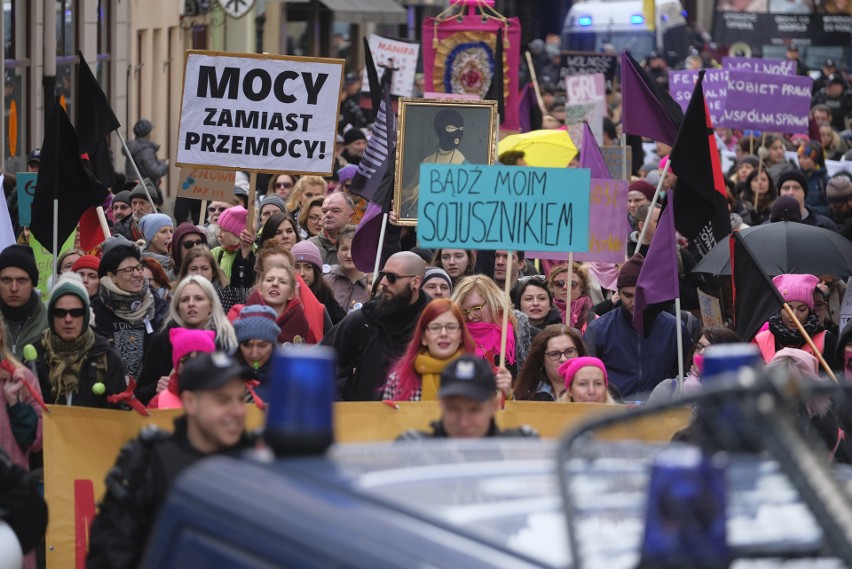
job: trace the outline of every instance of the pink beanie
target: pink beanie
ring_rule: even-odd
[[[565,388],[569,389],[576,373],[581,369],[585,367],[596,367],[603,372],[605,384],[608,386],[608,381],[607,372],[604,363],[599,359],[595,357],[590,357],[586,356],[569,359],[560,366],[558,371],[565,381]]]
[[[773,283],[787,302],[794,301],[798,301],[804,303],[812,311],[814,307],[813,294],[816,287],[819,282],[818,278],[809,274],[782,274],[773,278]]]
[[[218,224],[222,230],[228,231],[238,236],[246,229],[247,223],[247,210],[242,206],[234,206],[221,213],[218,219]]]
[[[788,362],[796,366],[801,373],[806,377],[812,379],[819,379],[819,363],[816,357],[800,349],[790,348],[782,348],[770,359],[770,364],[784,362]]]
[[[177,327],[169,330],[169,335],[173,351],[172,355],[173,369],[177,369],[179,361],[188,354],[194,352],[212,353],[216,351],[215,341],[215,331],[211,330],[196,330]]]

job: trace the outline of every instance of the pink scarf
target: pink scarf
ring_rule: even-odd
[[[478,356],[484,359],[500,354],[501,326],[495,323],[473,322],[466,325],[471,334],[476,345],[476,352]],[[515,361],[515,335],[511,321],[508,322],[506,353],[506,362],[512,365]],[[493,360],[488,363],[494,364]]]
[[[576,300],[571,301],[571,313],[569,326],[575,328],[579,328],[578,321],[582,325],[586,324],[585,319],[585,313],[591,308],[592,304],[590,297],[586,296],[582,296]]]

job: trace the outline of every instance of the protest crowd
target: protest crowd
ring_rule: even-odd
[[[401,224],[399,204],[390,204],[382,243],[363,235],[372,208],[371,170],[362,166],[384,130],[395,130],[393,117],[378,115],[356,72],[345,73],[331,176],[298,175],[290,171],[237,172],[231,197],[207,203],[180,197],[171,205],[167,162],[149,136],[157,126],[144,118],[133,125],[123,172],[112,171],[108,196],[78,210],[52,275],[39,270],[32,240],[50,248],[34,226],[51,210],[34,201],[31,226],[22,226],[17,204],[7,189],[8,223],[16,241],[0,251],[0,379],[6,404],[0,407],[0,480],[35,485],[42,471],[42,418],[49,405],[88,407],[143,414],[146,409],[183,408],[173,435],[146,432],[126,446],[107,478],[107,491],[91,529],[88,567],[134,567],[170,483],[186,467],[205,456],[253,447],[257,438],[245,429],[245,404],[266,409],[275,351],[298,345],[329,345],[338,355],[338,401],[440,401],[441,414],[427,431],[401,432],[401,441],[439,437],[536,437],[532,427],[500,430],[493,419],[503,400],[616,405],[666,401],[701,390],[703,353],[711,345],[753,341],[766,363],[784,360],[806,381],[827,382],[832,371],[840,382],[852,379],[852,310],[844,272],[783,270],[766,275],[778,292],[748,299],[726,274],[698,270],[714,245],[733,232],[777,225],[802,239],[800,255],[820,258],[838,254],[789,226],[809,226],[852,241],[852,91],[842,69],[828,59],[813,84],[807,126],[792,133],[719,126],[707,137],[701,108],[674,112],[666,102],[670,71],[665,61],[654,53],[639,65],[627,55],[619,58],[620,74],[608,88],[600,147],[617,147],[624,139],[634,165],[623,183],[617,221],[625,228],[619,262],[569,261],[568,254],[538,256],[525,250],[421,246],[416,224]],[[537,39],[519,73],[534,108],[521,118],[529,130],[566,131],[566,103],[557,62]],[[46,512],[42,504],[17,510],[23,550],[31,552],[43,535]],[[592,168],[592,179],[611,178],[607,169],[590,165],[602,153],[588,128],[567,168]],[[59,169],[63,150],[47,140],[29,155],[28,168],[42,179],[45,169]],[[835,434],[852,428],[849,410],[830,406],[803,418],[806,423],[831,425]],[[110,236],[87,242],[84,209],[102,204]],[[535,160],[521,149],[498,153],[501,165],[522,168]],[[676,280],[668,283],[659,253],[666,241],[675,250]],[[679,67],[694,71],[719,67],[711,57],[693,53]],[[826,440],[835,461],[852,462],[847,440]],[[717,322],[709,325],[701,302],[711,296],[718,302]],[[88,184],[92,168],[84,159],[82,177],[59,180],[59,184]],[[736,263],[758,280],[766,270],[737,256]],[[32,488],[17,495],[21,501],[40,502]],[[449,115],[441,129],[464,128]],[[458,137],[435,154],[459,148]],[[14,173],[6,173],[6,188],[14,187]]]

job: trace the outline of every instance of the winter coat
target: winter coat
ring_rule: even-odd
[[[45,304],[39,300],[34,305],[32,312],[21,322],[13,322],[8,318],[4,318],[5,336],[6,344],[14,356],[23,362],[23,351],[25,346],[29,344],[33,344],[38,341],[44,329],[48,328],[47,315],[47,310]]]
[[[828,177],[827,171],[823,168],[801,171],[804,175],[807,181],[805,204],[814,209],[818,213],[825,216],[831,215],[831,209],[826,197],[825,188]]]
[[[121,404],[115,404],[107,402],[107,396],[124,392],[127,387],[127,370],[124,362],[119,353],[110,347],[106,339],[96,334],[94,343],[80,369],[78,376],[77,391],[70,396],[70,400],[58,400],[53,393],[49,377],[49,367],[45,360],[45,350],[41,340],[34,345],[39,356],[36,362],[36,371],[45,402],[49,404],[65,405],[81,407],[122,409]],[[105,385],[105,392],[100,395],[93,393],[92,388],[98,381]],[[105,371],[99,372],[98,367]]]
[[[155,330],[159,330],[168,316],[169,304],[154,294],[154,314],[147,327],[145,321],[132,324],[116,316],[103,302],[100,297],[95,297],[91,302],[91,308],[95,318],[95,332],[103,336],[120,355],[126,364],[128,373],[135,378],[139,377],[150,340]],[[141,345],[136,344],[141,339]]]
[[[187,419],[182,416],[174,420],[174,433],[170,434],[155,427],[146,427],[137,438],[124,445],[112,469],[107,473],[105,482],[106,492],[90,528],[90,542],[86,565],[88,569],[108,568],[112,569],[135,568],[139,566],[144,549],[158,512],[174,480],[184,471],[202,459],[213,455],[204,453],[192,446],[187,435]],[[213,454],[234,455],[255,445],[254,435],[245,434],[234,447]]]
[[[677,351],[676,320],[674,316],[665,312],[659,313],[652,325],[649,337],[644,339],[633,327],[632,315],[623,308],[619,308],[602,316],[589,324],[583,338],[588,355],[600,358],[605,364],[610,385],[614,385],[623,399],[639,396],[645,397],[662,380],[677,375]],[[693,344],[689,334],[684,327],[682,333],[683,346],[686,349]]]
[[[367,286],[366,276],[353,282],[344,274],[339,265],[333,265],[329,272],[324,274],[323,277],[329,285],[332,290],[335,299],[338,305],[346,312],[352,309],[355,304],[362,304],[367,302],[370,297],[370,292]]]
[[[322,232],[310,238],[307,240],[316,245],[319,250],[322,261],[326,265],[334,265],[339,264],[337,249],[337,244],[328,239]]]
[[[165,162],[158,159],[156,154],[160,147],[158,144],[146,139],[136,139],[126,141],[127,147],[143,178],[149,178],[155,187],[158,187],[160,179],[168,173],[169,167]],[[136,180],[138,177],[130,161],[127,159],[125,167],[125,174],[128,180]]]
[[[338,359],[338,384],[341,397],[343,401],[369,401],[381,399],[380,389],[385,382],[391,365],[403,355],[412,336],[421,312],[432,298],[421,292],[416,301],[395,314],[381,318],[375,313],[379,299],[366,303],[362,309],[351,312],[323,338],[321,344],[335,348]]]
[[[802,219],[802,223],[827,229],[833,231],[837,231],[837,227],[833,221],[824,215],[817,212],[813,207],[806,205],[805,207],[808,213],[808,215]]]

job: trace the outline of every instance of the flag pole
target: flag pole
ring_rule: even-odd
[[[784,309],[795,324],[800,334],[801,334],[812,351],[814,356],[818,359],[821,365],[831,379],[837,384],[838,380],[830,368],[820,352],[815,345],[813,341],[796,316],[787,302],[782,305]]]
[[[104,210],[102,206],[97,206],[96,210],[99,222],[105,239],[107,239],[111,236],[108,225]]]
[[[255,211],[255,200],[256,194],[257,174],[256,170],[249,173],[249,186],[250,184],[247,206],[248,211],[247,214],[247,227],[249,231],[256,234],[254,223]]]
[[[546,114],[546,110],[541,95],[537,79],[535,70],[533,65],[531,56],[529,50],[525,54],[532,81],[532,83],[539,108],[542,114]]]
[[[58,197],[54,197],[53,204],[53,252],[52,273],[53,277],[51,280],[55,283],[57,276],[57,269],[59,249],[58,240],[58,231],[59,203]]]
[[[638,239],[636,251],[637,253],[641,246],[648,229],[652,214],[658,202],[662,189],[662,185],[669,170],[671,165],[671,159],[667,160],[665,165],[649,208],[648,212]]]
[[[682,318],[680,297],[678,296],[674,299],[675,303],[676,329],[677,340],[678,364],[678,384],[682,394],[683,383],[685,378],[684,373],[684,360],[682,331],[683,323]]]
[[[152,198],[144,181],[144,179],[127,146],[126,141],[120,129],[116,129],[115,131],[121,143],[127,158],[131,163],[140,183],[144,190],[148,200],[152,207],[153,212],[157,212],[157,208]]]
[[[511,302],[507,300],[510,298],[511,282],[510,277],[512,270],[514,251],[507,251],[507,258],[504,283],[504,298],[507,302],[503,309],[500,346],[499,367],[506,368],[506,349],[508,337],[508,326],[509,312],[512,308]],[[500,399],[502,404],[505,400],[505,395],[501,390]]]
[[[205,221],[207,207],[208,205],[208,201],[207,199],[203,199],[202,201],[201,199],[201,207],[199,221],[199,226],[203,226]]]
[[[382,213],[382,223],[379,236],[376,256],[374,264],[374,269],[373,276],[374,282],[379,271],[381,261],[383,246],[388,218],[387,212]]]
[[[571,301],[572,301],[571,297],[573,290],[571,284],[573,277],[573,251],[569,252],[568,261],[568,271],[567,284],[568,290],[566,302],[566,308],[565,315],[563,319],[563,324],[570,326]]]

